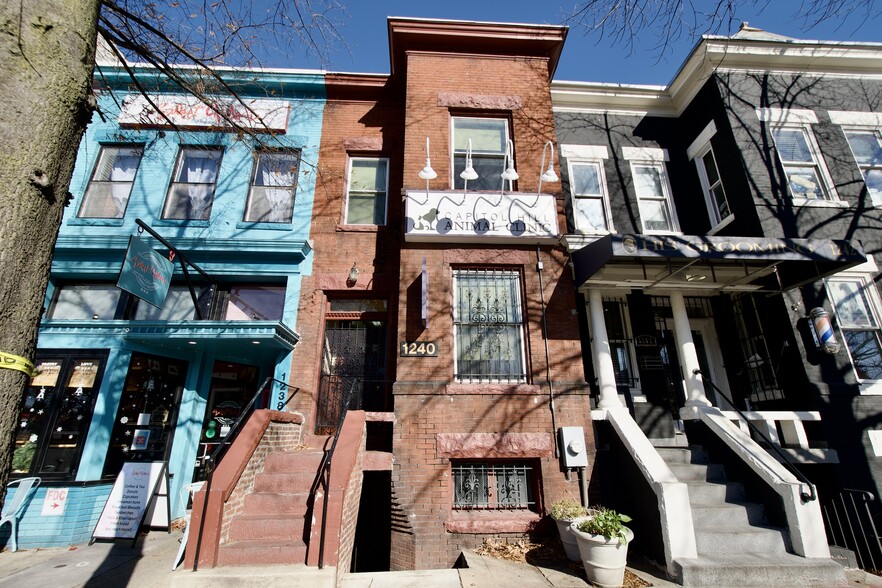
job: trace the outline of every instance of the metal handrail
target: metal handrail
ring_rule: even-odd
[[[243,409],[236,421],[232,424],[228,433],[210,455],[206,459],[204,463],[206,470],[206,478],[203,488],[205,495],[197,540],[194,560],[193,571],[197,571],[206,515],[213,476],[216,466],[222,458],[239,433],[241,424],[253,413],[254,406],[260,396],[265,393],[268,385],[272,383],[278,383],[281,390],[285,391],[290,387],[287,383],[270,376],[266,378]],[[299,389],[295,387],[293,392],[288,396],[284,404],[280,406],[279,410],[285,409]]]
[[[326,531],[327,511],[329,499],[330,481],[330,472],[333,455],[337,445],[342,427],[357,385],[363,379],[355,377],[349,391],[344,400],[334,436],[330,447],[324,454],[315,479],[310,489],[309,495],[313,498],[313,509],[317,489],[320,484],[324,491],[322,509],[322,518],[319,545],[318,565],[319,569],[323,569],[323,560]]]
[[[692,373],[701,376],[703,382],[711,385],[718,396],[724,399],[747,425],[750,430],[761,438],[766,444],[770,448],[781,458],[782,465],[787,469],[805,485],[809,488],[808,494],[800,488],[800,497],[803,502],[813,501],[817,499],[817,493],[814,485],[805,475],[789,462],[787,455],[775,444],[757,427],[745,415],[723,391],[710,380],[701,370],[696,368]]]
[[[822,510],[830,544],[844,547],[853,551],[861,568],[867,570],[877,570],[875,553],[878,557],[882,552],[882,543],[869,507],[869,503],[875,500],[874,494],[868,491],[844,488],[839,491],[838,504],[835,496],[822,505]],[[863,507],[863,517],[855,500],[855,496],[859,497]],[[849,502],[845,501],[848,493]]]

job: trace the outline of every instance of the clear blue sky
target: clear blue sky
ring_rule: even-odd
[[[341,0],[347,11],[340,28],[349,50],[340,46],[330,54],[329,71],[350,72],[389,73],[389,61],[386,16],[394,16],[541,24],[563,24],[567,12],[578,0],[559,2],[552,0],[510,0],[506,2],[491,0]],[[598,40],[598,34],[571,26],[555,78],[561,80],[642,84],[668,84],[697,41],[684,35],[669,52],[660,58],[654,48],[657,42],[657,30],[642,35],[631,56],[624,45],[613,45],[609,39]],[[832,22],[804,31],[795,15],[801,5],[799,0],[759,0],[757,6],[745,0],[746,9],[738,18],[767,31],[796,38],[822,40],[844,40],[882,42],[882,18],[877,16],[864,22],[863,15],[855,14],[849,20]],[[321,64],[291,53],[283,62],[274,60],[263,65],[300,68],[318,68]],[[701,5],[703,0],[695,0],[695,4]],[[733,25],[737,31],[739,21]]]

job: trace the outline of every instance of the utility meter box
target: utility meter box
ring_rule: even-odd
[[[584,431],[583,427],[561,427],[559,430],[559,437],[563,466],[569,468],[588,467],[588,459]]]

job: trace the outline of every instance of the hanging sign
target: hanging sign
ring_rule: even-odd
[[[130,240],[124,261],[118,278],[117,287],[130,293],[158,308],[163,305],[170,284],[174,269],[173,263],[150,247],[138,238],[133,236]]]
[[[167,526],[169,517],[168,510],[168,474],[166,462],[126,462],[118,475],[92,535],[92,541],[99,538],[106,539],[136,539],[138,531],[145,522],[150,526]]]

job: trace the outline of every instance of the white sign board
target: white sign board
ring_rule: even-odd
[[[47,487],[46,494],[42,505],[41,516],[60,516],[64,514],[68,493],[68,488],[57,488]]]
[[[142,522],[156,494],[160,479],[167,478],[166,462],[148,462],[142,463],[126,462],[116,480],[93,533],[93,538],[126,538],[135,539]]]
[[[290,103],[282,100],[252,99],[235,100],[230,98],[219,99],[214,109],[193,96],[174,96],[150,95],[152,106],[143,95],[127,95],[123,102],[117,122],[122,126],[134,126],[229,129],[235,126],[270,132],[285,132],[288,125]],[[153,106],[158,107],[159,113]]]
[[[440,192],[408,191],[406,199],[405,240],[412,241],[466,242],[494,242],[555,243],[560,237],[557,216],[557,204],[554,196],[534,193],[500,193],[449,191]]]

